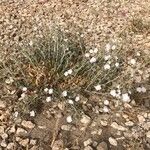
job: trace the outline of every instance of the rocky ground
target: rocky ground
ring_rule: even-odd
[[[130,103],[124,103],[118,100],[107,97],[99,97],[96,95],[91,95],[89,99],[81,98],[77,100],[81,104],[81,108],[77,108],[70,103],[56,101],[51,103],[38,114],[34,114],[34,112],[30,112],[30,116],[21,118],[19,114],[14,109],[14,101],[13,96],[5,97],[6,101],[3,101],[2,91],[0,91],[0,149],[17,150],[21,149],[42,150],[110,150],[146,150],[150,149],[150,111],[149,94],[146,98],[147,102],[139,104],[134,98]],[[87,48],[92,47],[100,47],[111,40],[120,39],[127,49],[134,52],[138,52],[143,55],[150,56],[150,16],[150,3],[146,0],[132,0],[128,1],[118,0],[114,1],[108,0],[104,0],[100,1],[96,0],[42,0],[30,0],[26,1],[22,0],[0,0],[0,43],[1,47],[0,52],[0,60],[3,60],[4,56],[8,55],[14,50],[16,46],[20,46],[25,42],[33,43],[33,39],[43,36],[46,31],[53,26],[58,25],[62,28],[63,31],[75,34],[79,34],[84,39]],[[7,93],[14,95],[13,90],[6,88]],[[149,67],[147,67],[147,72],[150,73]],[[149,82],[147,86],[149,89]]]

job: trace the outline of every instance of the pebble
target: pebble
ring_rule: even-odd
[[[71,125],[62,125],[61,128],[62,130],[69,131],[71,130]]]
[[[4,132],[4,127],[2,126],[0,126],[0,134],[3,134]]]
[[[30,142],[31,145],[36,145],[37,141],[33,139],[31,139]]]
[[[91,118],[89,116],[85,115],[83,115],[80,121],[81,121],[81,123],[85,124],[89,124],[91,122]]]
[[[140,124],[144,123],[145,122],[145,118],[141,115],[137,115],[138,120]]]
[[[109,143],[114,146],[117,146],[117,142],[114,138],[110,137],[109,138]]]
[[[71,123],[72,121],[72,117],[70,116],[69,115],[66,119],[67,123]]]
[[[106,142],[102,142],[98,144],[97,149],[98,150],[108,150],[108,147]]]
[[[2,140],[1,143],[1,147],[5,147],[3,148],[7,147],[7,145],[5,140]]]
[[[14,143],[12,142],[10,143],[8,143],[7,148],[9,150],[13,150],[14,148]]]
[[[16,129],[15,130],[15,126],[12,126],[9,131],[9,133],[15,133]]]
[[[149,130],[146,134],[146,137],[150,139],[150,132]]]
[[[87,140],[83,142],[85,143],[83,143],[85,147],[91,144],[92,144],[92,139],[90,138]]]
[[[124,124],[127,126],[133,126],[135,124],[131,121],[129,121]]]
[[[111,125],[112,128],[113,126],[113,128],[121,131],[125,131],[128,130],[124,127],[120,125],[119,125],[115,122],[114,121]]]
[[[29,141],[29,139],[24,139],[22,140],[18,143],[24,147],[26,147],[28,145]]]
[[[4,101],[0,101],[0,109],[2,109],[6,107],[6,103]]]
[[[106,121],[102,121],[100,122],[103,127],[104,125],[104,127],[108,125],[108,122]]]
[[[27,131],[22,128],[18,128],[16,132],[17,135],[20,136],[27,134]]]
[[[27,121],[23,120],[21,124],[22,126],[26,128],[33,129],[35,126],[36,125],[31,122],[32,121]]]
[[[3,139],[7,139],[8,138],[8,134],[4,133],[1,135],[2,140]]]

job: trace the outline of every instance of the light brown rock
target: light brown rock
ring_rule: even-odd
[[[26,128],[33,129],[35,126],[36,125],[31,122],[32,121],[27,121],[23,120],[21,124],[22,126]]]

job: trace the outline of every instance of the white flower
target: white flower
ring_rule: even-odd
[[[141,88],[141,89],[144,94],[146,92],[146,88],[144,87]]]
[[[53,94],[53,89],[52,88],[48,90],[48,92],[49,94]]]
[[[98,52],[98,49],[96,48],[94,48],[93,52],[96,53]]]
[[[94,52],[91,48],[89,52],[92,54]]]
[[[108,113],[109,112],[109,108],[106,106],[103,107],[103,112]]]
[[[101,85],[96,85],[95,87],[96,91],[102,90],[101,89]]]
[[[136,60],[135,59],[131,59],[130,62],[133,66],[134,65],[136,64]]]
[[[76,102],[80,100],[80,97],[78,96],[76,96],[75,99]]]
[[[70,99],[69,98],[68,103],[73,105],[74,104],[73,100]]]
[[[63,74],[66,76],[68,76],[68,71],[67,71]]]
[[[71,123],[72,121],[72,117],[70,116],[69,115],[66,119],[67,123]]]
[[[122,101],[125,102],[130,102],[130,95],[129,97],[128,93],[124,93],[126,94],[122,94]]]
[[[119,67],[119,63],[117,61],[115,64],[116,67]]]
[[[46,100],[46,102],[50,102],[51,101],[51,97],[47,97]]]
[[[116,94],[116,90],[111,90],[110,92],[110,96],[111,94],[114,98],[115,97],[117,93]]]
[[[31,117],[35,117],[35,111],[30,111],[30,115]]]
[[[113,45],[112,48],[112,50],[115,50],[116,49],[116,45]]]
[[[104,61],[105,59],[106,61],[110,59],[111,57],[112,56],[108,55],[104,57]]]
[[[93,56],[90,60],[90,63],[95,63],[96,62],[96,58],[94,57]]]
[[[109,70],[110,69],[110,65],[109,64],[105,64],[104,67],[105,70]]]
[[[48,92],[48,88],[45,88],[44,91],[46,94]]]
[[[22,90],[24,92],[28,91],[27,90],[27,87],[23,87]]]
[[[68,74],[72,74],[73,70],[72,72],[72,69],[70,69],[66,72],[68,72]]]
[[[67,91],[63,91],[62,94],[63,97],[66,97],[67,95]]]
[[[109,101],[108,100],[104,100],[104,105],[109,105]]]
[[[85,57],[87,58],[91,56],[90,55],[89,53],[85,53]]]
[[[108,43],[105,48],[108,53],[111,47],[109,43]]]

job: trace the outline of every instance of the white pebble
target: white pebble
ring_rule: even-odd
[[[110,92],[110,96],[111,94],[114,98],[115,97],[117,93],[116,94],[116,90],[111,90]]]
[[[66,72],[68,72],[68,74],[72,74],[73,70],[72,72],[72,69],[70,69]]]
[[[90,63],[95,63],[96,62],[96,58],[94,57],[93,56],[90,60]]]
[[[91,48],[89,52],[92,54],[94,52]]]
[[[48,88],[45,88],[44,91],[46,94],[48,92]]]
[[[89,52],[88,54],[87,52],[85,55],[86,58],[89,58],[90,56]]]
[[[50,96],[46,98],[46,102],[50,102],[52,100]]]
[[[80,97],[78,96],[77,97],[76,95],[75,100],[77,103],[80,99]]]
[[[106,61],[110,59],[112,57],[109,55],[105,56],[104,58]]]
[[[101,89],[101,85],[96,85],[95,87],[96,91],[102,90]]]
[[[109,64],[105,64],[104,67],[105,70],[109,70],[110,69],[110,65]]]
[[[66,119],[67,122],[70,123],[72,122],[72,117],[70,116],[69,115]]]
[[[136,64],[136,60],[135,59],[131,59],[130,62],[133,66],[134,65]]]
[[[24,92],[28,91],[27,90],[27,87],[23,87],[22,90]]]
[[[14,113],[14,117],[17,118],[19,113],[17,111]]]
[[[109,105],[109,101],[108,100],[104,100],[104,105]]]
[[[146,92],[146,88],[144,87],[142,87],[141,90],[144,94]]]
[[[68,76],[69,75],[67,70],[64,74],[66,76]]]
[[[35,117],[35,111],[30,111],[30,115],[31,117]]]
[[[111,47],[109,43],[108,43],[105,48],[108,53]]]
[[[114,66],[119,67],[119,63],[118,62],[114,64],[116,65]]]
[[[130,95],[129,97],[128,93],[124,93],[126,94],[122,94],[122,101],[125,102],[130,102]]]
[[[52,88],[48,90],[48,92],[49,94],[53,94],[53,89]]]
[[[96,48],[94,48],[93,52],[96,53],[98,52],[98,49]]]
[[[106,106],[103,107],[103,112],[108,113],[109,112],[109,108]]]
[[[116,49],[116,45],[113,45],[112,48],[112,50],[115,50]]]
[[[74,104],[73,100],[69,99],[68,102],[70,104]]]
[[[109,139],[109,143],[114,146],[117,146],[117,142],[114,138],[110,137]]]
[[[67,95],[67,91],[63,91],[62,94],[63,97],[66,97]]]

